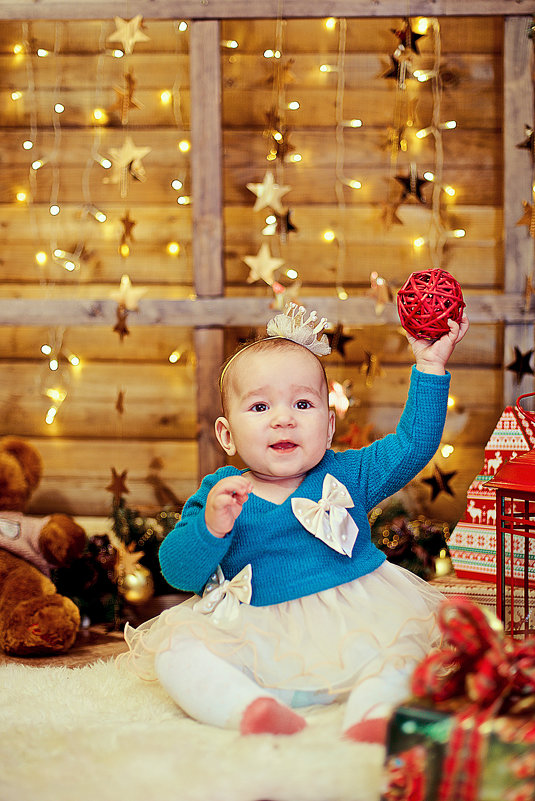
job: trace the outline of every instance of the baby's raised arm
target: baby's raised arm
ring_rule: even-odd
[[[442,375],[445,373],[445,367],[456,345],[464,336],[469,326],[468,317],[464,314],[460,324],[450,319],[448,322],[449,328],[449,332],[433,343],[422,339],[417,339],[409,335],[408,339],[413,351],[416,362],[416,367],[420,372]]]
[[[205,511],[205,522],[208,529],[215,537],[222,538],[232,530],[235,521],[240,514],[243,506],[253,489],[253,484],[240,474],[222,479],[213,486],[207,497]]]

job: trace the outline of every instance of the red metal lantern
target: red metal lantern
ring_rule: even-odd
[[[535,449],[512,458],[501,466],[485,487],[496,489],[496,541],[497,561],[496,608],[497,616],[506,624],[506,594],[509,594],[509,622],[511,636],[527,636],[535,633]],[[517,401],[517,408],[533,422],[533,413],[527,412],[519,405],[519,401],[526,396],[521,396]],[[515,603],[518,609],[519,602],[523,608],[519,620],[515,620]],[[518,586],[520,591],[514,592]]]

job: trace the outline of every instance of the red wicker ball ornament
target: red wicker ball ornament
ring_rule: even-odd
[[[451,318],[460,323],[465,305],[460,285],[452,275],[441,269],[432,269],[412,273],[397,295],[397,306],[402,327],[413,337],[435,341],[449,331],[447,320]]]

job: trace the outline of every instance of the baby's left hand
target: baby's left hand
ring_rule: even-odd
[[[460,324],[452,320],[448,320],[449,332],[445,334],[437,341],[433,342],[408,335],[408,340],[412,348],[416,361],[416,368],[422,372],[443,375],[445,371],[445,367],[455,347],[465,335],[469,327],[468,316],[464,313]]]

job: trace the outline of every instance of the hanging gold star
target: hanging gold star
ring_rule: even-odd
[[[128,314],[128,310],[127,310],[122,306],[118,304],[116,312],[117,321],[112,331],[118,333],[121,341],[130,333],[126,323]]]
[[[413,198],[424,205],[426,202],[422,194],[422,188],[429,183],[426,179],[422,179],[418,177],[415,164],[411,164],[409,175],[405,177],[400,175],[395,176],[395,179],[403,188],[401,200]]]
[[[445,473],[441,471],[438,465],[434,464],[434,473],[431,477],[422,479],[422,482],[429,485],[432,491],[432,495],[431,500],[433,501],[441,492],[445,492],[454,497],[454,491],[450,488],[449,483],[453,477],[458,473],[455,471]]]
[[[245,256],[243,259],[250,269],[250,273],[246,280],[248,284],[260,279],[264,281],[269,285],[272,285],[274,281],[273,273],[284,264],[284,259],[271,257],[269,246],[263,242],[256,256]]]
[[[146,177],[146,172],[142,160],[147,155],[151,152],[151,147],[137,147],[134,143],[130,136],[127,136],[121,148],[110,148],[109,150],[112,162],[112,172],[110,176],[103,179],[103,183],[120,184],[121,192],[121,198],[126,196],[127,179],[129,175],[134,179],[140,181],[144,181]]]
[[[121,238],[121,244],[124,244],[128,242],[134,242],[133,229],[137,223],[129,217],[129,211],[126,211],[124,217],[120,220],[123,226],[123,232]]]
[[[391,29],[391,30],[399,40],[398,50],[402,52],[408,50],[409,50],[418,55],[420,54],[418,40],[426,34],[418,34],[412,30],[409,19],[405,18],[402,25],[399,29]]]
[[[135,551],[135,543],[130,543],[127,547],[121,542],[119,542],[117,547],[118,553],[118,558],[115,567],[115,575],[116,581],[120,581],[126,576],[135,572],[138,567],[139,560],[144,556],[144,551]]]
[[[403,225],[403,221],[399,217],[397,213],[400,203],[386,203],[382,205],[381,219],[387,229],[388,229],[393,225]]]
[[[115,503],[118,505],[123,494],[127,494],[129,491],[126,486],[126,482],[127,470],[123,470],[119,475],[113,466],[111,469],[112,477],[110,484],[106,488],[106,490],[112,493]]]
[[[114,18],[116,29],[111,35],[107,37],[107,41],[119,41],[123,46],[125,54],[132,54],[134,45],[137,42],[149,41],[151,39],[139,29],[142,27],[142,15],[139,14],[130,20],[125,20],[119,17]]]
[[[532,238],[535,238],[535,207],[531,204],[524,200],[522,203],[524,209],[524,213],[522,217],[517,221],[516,226],[526,225],[528,227],[529,233]]]
[[[133,96],[135,85],[135,80],[130,70],[123,75],[123,88],[113,87],[117,97],[116,102],[109,108],[110,112],[116,109],[120,111],[121,121],[122,125],[126,125],[128,121],[128,113],[130,109],[141,109],[143,106]]]
[[[258,197],[252,210],[257,211],[270,206],[278,214],[283,215],[285,211],[280,198],[292,188],[289,186],[280,186],[276,183],[272,172],[268,170],[265,175],[262,183],[247,183],[246,187]]]
[[[138,309],[138,300],[147,292],[146,288],[134,288],[131,283],[129,276],[125,274],[121,278],[119,290],[111,293],[110,297],[116,300],[119,305],[120,306],[129,311],[134,311]]]

